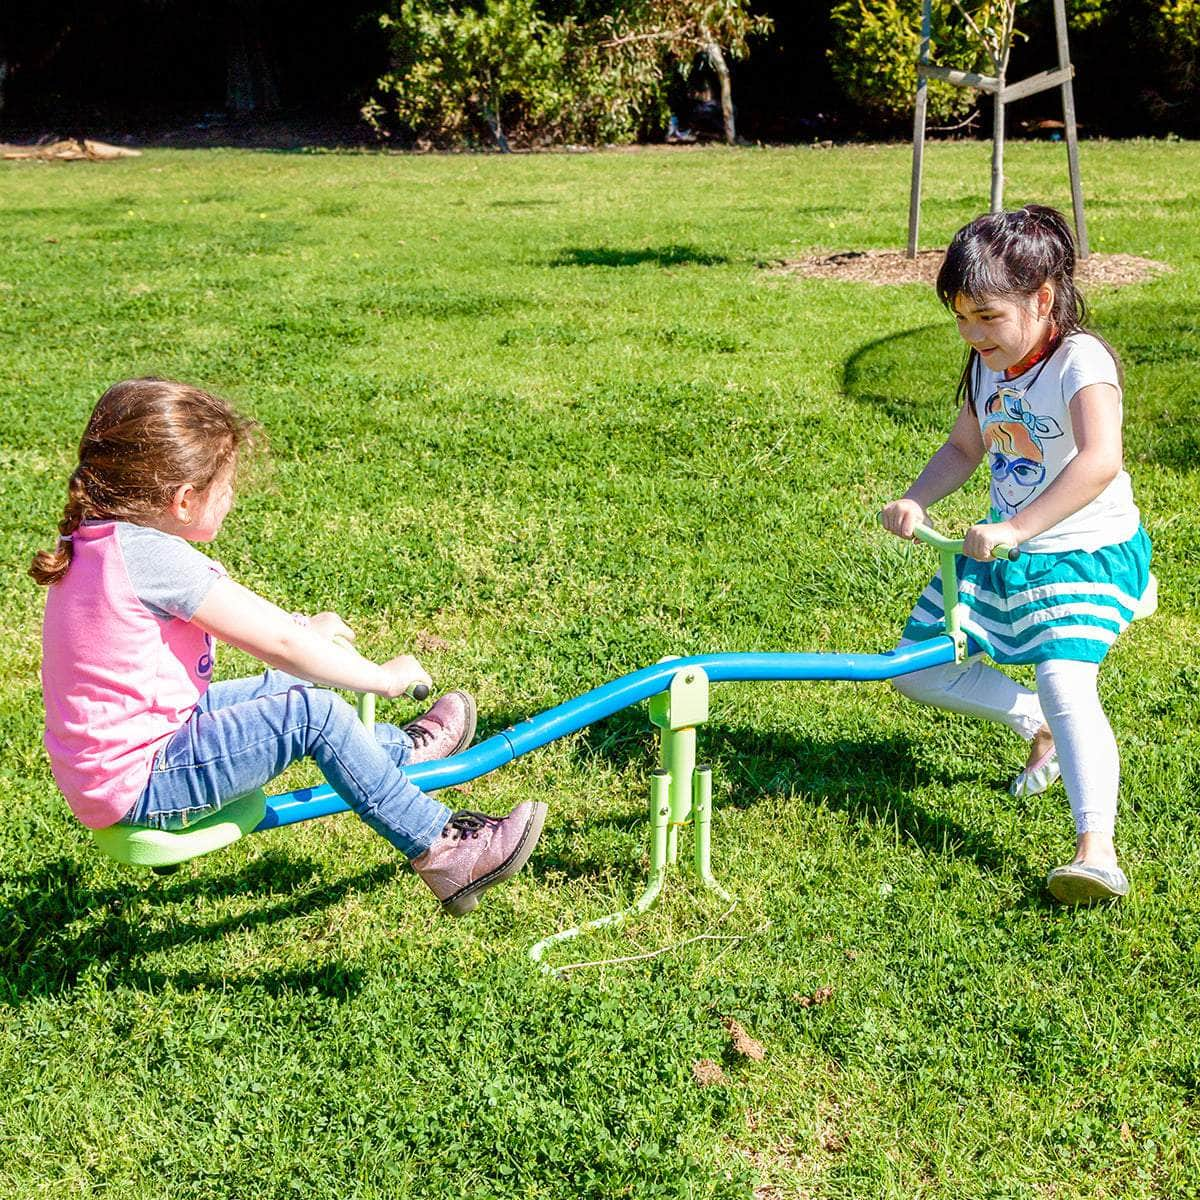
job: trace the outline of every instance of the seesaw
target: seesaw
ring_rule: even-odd
[[[427,793],[462,784],[488,774],[520,757],[642,701],[649,701],[649,718],[659,731],[659,764],[650,778],[650,866],[647,887],[628,908],[543,938],[529,953],[538,964],[547,948],[590,929],[615,923],[650,908],[660,893],[669,867],[679,860],[679,830],[692,823],[694,872],[705,887],[728,899],[711,870],[712,775],[710,766],[697,762],[697,728],[708,719],[710,683],[772,681],[884,681],[937,665],[961,661],[966,655],[965,611],[959,600],[955,559],[963,544],[921,527],[915,535],[940,552],[946,632],[923,642],[880,653],[715,653],[666,659],[598,687],[517,724],[452,757],[406,768],[406,775]],[[119,862],[169,873],[184,862],[229,845],[242,837],[350,810],[349,806],[327,784],[268,797],[260,790],[227,803],[221,810],[181,833],[116,826],[92,832],[99,849]],[[369,728],[374,722],[374,696],[359,697],[359,716]],[[998,546],[996,557],[1016,557],[1019,552]]]

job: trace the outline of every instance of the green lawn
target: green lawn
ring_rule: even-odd
[[[226,394],[266,426],[271,448],[249,470],[215,551],[236,578],[294,609],[337,608],[377,656],[413,647],[441,685],[478,693],[483,735],[665,655],[715,650],[883,650],[892,645],[933,559],[882,534],[873,515],[905,486],[947,430],[960,355],[953,326],[927,286],[873,287],[766,275],[759,264],[808,252],[903,245],[910,163],[904,146],[498,157],[393,157],[159,151],[111,165],[0,164],[0,554],[8,582],[0,606],[0,1196],[217,1198],[730,1197],[1180,1197],[1200,1195],[1200,898],[1197,373],[1200,369],[1200,144],[1107,142],[1082,148],[1093,248],[1156,257],[1174,269],[1151,283],[1093,293],[1095,323],[1123,354],[1127,378],[1127,457],[1156,552],[1162,611],[1125,634],[1100,676],[1125,767],[1118,841],[1134,890],[1121,908],[1066,912],[1046,904],[1040,880],[1074,845],[1064,794],[1012,802],[1003,789],[1022,755],[1010,734],[909,705],[883,684],[720,685],[700,746],[715,770],[714,870],[740,901],[734,910],[680,878],[644,918],[553,951],[555,962],[636,954],[712,933],[662,956],[544,979],[525,958],[538,937],[625,904],[644,886],[646,784],[655,748],[644,710],[631,710],[447,796],[450,804],[500,812],[525,796],[550,803],[545,838],[526,872],[460,923],[444,916],[386,845],[348,814],[254,837],[161,880],[101,860],[56,794],[40,747],[39,591],[23,574],[33,550],[50,543],[85,415],[109,381],[145,372],[180,377]],[[927,158],[925,245],[938,245],[986,204],[987,147],[937,144]],[[1008,200],[1069,204],[1062,147],[1016,144],[1008,150]],[[981,479],[941,515],[952,532],[983,510]],[[732,1017],[766,1047],[762,1061],[737,1055],[723,1023]],[[692,1067],[708,1058],[725,1081],[701,1088]],[[244,674],[251,661],[227,650],[218,671]]]

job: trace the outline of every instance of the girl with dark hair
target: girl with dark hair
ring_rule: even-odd
[[[119,824],[178,831],[270,781],[300,757],[314,758],[333,788],[364,822],[405,855],[448,912],[459,916],[475,907],[481,891],[517,872],[528,859],[541,831],[546,805],[524,802],[503,818],[451,811],[409,782],[403,767],[456,753],[470,742],[476,725],[475,701],[465,692],[450,692],[405,728],[379,723],[370,734],[347,702],[327,689],[333,686],[395,698],[429,676],[409,654],[377,664],[338,644],[354,636],[336,614],[292,615],[235,582],[194,544],[212,542],[232,506],[236,461],[253,428],[223,401],[197,388],[159,378],[116,383],[98,401],[82,438],[55,549],[37,553],[30,574],[48,590],[44,621],[42,678],[46,712],[45,742],[55,780],[80,822],[93,829]],[[259,677],[212,683],[215,638],[236,646],[272,667]]]
[[[1113,842],[1119,775],[1118,747],[1097,695],[1098,665],[1129,621],[1154,609],[1156,586],[1149,570],[1151,546],[1140,519],[1122,457],[1122,374],[1115,354],[1105,341],[1084,328],[1085,308],[1074,282],[1075,252],[1071,231],[1061,212],[1032,204],[1020,210],[983,215],[957,231],[936,279],[939,298],[953,313],[969,350],[959,386],[960,409],[951,433],[906,493],[882,510],[886,529],[908,539],[934,503],[962,487],[985,459],[991,475],[990,517],[968,530],[958,568],[970,658],[966,662],[921,671],[893,681],[898,691],[917,701],[1006,724],[1031,743],[1026,764],[1010,785],[1012,795],[1037,795],[1062,776],[1077,826],[1075,860],[1051,871],[1046,882],[1053,897],[1070,904],[1121,896],[1129,890]],[[919,598],[904,631],[905,643],[943,632],[943,606],[940,574]],[[985,653],[998,663],[1036,664],[1037,689],[1034,693],[980,660]],[[1023,552],[1016,562],[992,560],[994,546],[1017,545]]]

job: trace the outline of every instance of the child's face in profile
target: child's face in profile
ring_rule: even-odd
[[[232,506],[234,495],[234,480],[236,469],[236,461],[231,459],[199,498],[199,504],[193,519],[184,532],[187,541],[210,542],[216,537]]]
[[[1054,294],[1046,284],[1041,290],[1027,297],[997,297],[976,301],[960,294],[955,299],[953,306],[960,335],[978,353],[985,366],[994,371],[1001,372],[1015,365],[1032,353],[1049,337],[1051,328],[1048,315]]]

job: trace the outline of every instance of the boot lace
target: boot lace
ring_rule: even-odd
[[[436,731],[421,723],[415,722],[405,727],[405,731],[409,736],[415,747],[421,747],[436,737]]]
[[[502,818],[491,817],[485,814],[468,810],[462,810],[452,815],[443,831],[443,836],[452,836],[447,832],[454,829],[461,840],[467,837],[477,838],[482,830],[490,826],[497,826]]]

